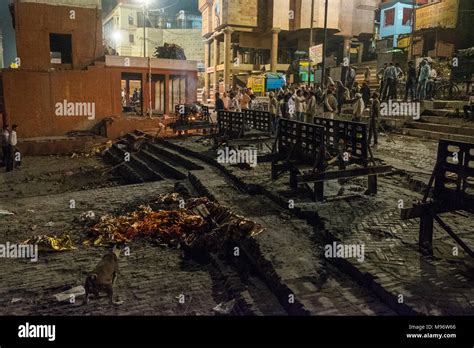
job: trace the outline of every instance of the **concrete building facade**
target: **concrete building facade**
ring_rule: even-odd
[[[202,35],[205,42],[205,89],[209,96],[211,87],[226,89],[241,82],[245,82],[246,76],[255,71],[287,72],[290,63],[295,59],[295,52],[308,52],[310,44],[311,0],[199,0],[199,8],[203,17]],[[334,63],[342,62],[342,57],[350,58],[351,49],[356,48],[359,52],[357,60],[361,60],[368,41],[373,36],[375,11],[381,0],[329,0],[328,13],[328,29],[330,34],[336,34],[329,44],[328,56],[332,52]],[[314,0],[314,36],[311,45],[323,43],[325,0]]]
[[[184,49],[187,59],[202,62],[204,61],[204,49],[201,40],[201,24],[200,15],[194,15],[181,11],[173,17],[168,17],[149,9],[149,20],[146,21],[145,35],[146,43],[146,57],[152,56],[157,46],[162,46],[166,43],[171,44],[178,44]],[[120,2],[104,19],[103,24],[104,36],[104,40],[107,45],[115,50],[118,55],[144,57],[144,21],[143,16],[144,10],[143,6],[137,3],[125,3]]]

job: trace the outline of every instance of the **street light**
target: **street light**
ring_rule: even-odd
[[[114,41],[114,42],[118,43],[121,39],[121,32],[119,31],[114,31],[112,35],[112,37]]]
[[[144,47],[143,45],[144,51],[144,56],[146,59],[146,23],[148,15],[148,8],[151,1],[152,0],[139,0],[143,5],[143,33]],[[148,61],[148,86],[149,92],[148,96],[149,100],[149,117],[152,118],[152,103],[151,96],[152,90],[151,86],[152,82],[151,59],[149,56]],[[143,95],[142,93],[142,97],[143,99]]]
[[[114,43],[114,47],[115,53],[117,50],[117,45],[121,40],[121,36],[122,38],[121,32],[119,30],[112,32],[112,40]]]

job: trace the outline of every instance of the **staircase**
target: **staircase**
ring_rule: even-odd
[[[420,120],[415,121],[411,120],[405,123],[405,127],[401,129],[403,134],[413,136],[435,140],[444,139],[474,143],[474,122],[470,121],[466,121],[461,118],[463,114],[462,109],[464,102],[452,101],[436,101],[425,103],[426,108],[423,112]]]
[[[373,90],[377,90],[379,86],[377,76],[377,61],[368,61],[370,62],[365,62],[361,63],[353,64],[356,70],[356,83],[357,81],[361,87],[362,84],[365,80],[365,74],[368,67],[369,69],[369,87]]]

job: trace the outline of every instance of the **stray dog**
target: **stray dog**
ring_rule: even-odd
[[[85,283],[85,297],[83,305],[88,303],[89,299],[89,294],[94,294],[98,299],[100,291],[108,294],[110,304],[122,304],[122,302],[113,302],[113,286],[114,286],[118,271],[118,260],[121,250],[121,248],[114,246],[112,250],[103,256],[95,268],[87,277]]]

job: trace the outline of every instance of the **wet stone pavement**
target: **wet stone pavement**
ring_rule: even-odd
[[[360,263],[356,258],[328,259],[339,269],[350,274],[386,304],[395,312],[401,314],[463,315],[474,314],[474,262],[441,227],[435,224],[433,245],[434,257],[423,257],[418,250],[419,219],[401,221],[398,205],[401,199],[406,207],[422,199],[422,194],[411,189],[413,182],[418,182],[418,190],[427,184],[436,160],[437,142],[409,137],[392,135],[388,137],[382,135],[380,143],[374,150],[374,157],[397,169],[395,173],[379,178],[378,195],[371,197],[363,195],[366,185],[366,178],[355,178],[345,182],[343,194],[337,181],[325,182],[327,201],[315,204],[305,193],[289,191],[287,175],[275,181],[270,181],[270,164],[262,163],[252,170],[243,170],[235,166],[225,165],[228,171],[248,184],[258,184],[273,196],[278,198],[281,207],[293,200],[296,209],[304,213],[316,213],[319,220],[319,228],[312,229],[312,223],[302,222],[301,231],[297,233],[299,240],[290,240],[280,245],[281,236],[268,233],[258,241],[277,268],[288,268],[303,261],[309,267],[299,266],[294,279],[283,279],[296,288],[304,288],[304,278],[313,280],[312,285],[317,283],[320,259],[316,254],[330,241],[334,240],[346,245],[365,246],[365,259]],[[467,245],[474,245],[473,214],[462,212],[442,214],[443,219]],[[188,141],[177,141],[181,145],[189,148],[196,146]],[[278,257],[286,261],[279,263]],[[284,222],[288,227],[291,222]],[[312,289],[313,294],[319,290]],[[294,227],[287,230],[294,231]]]

